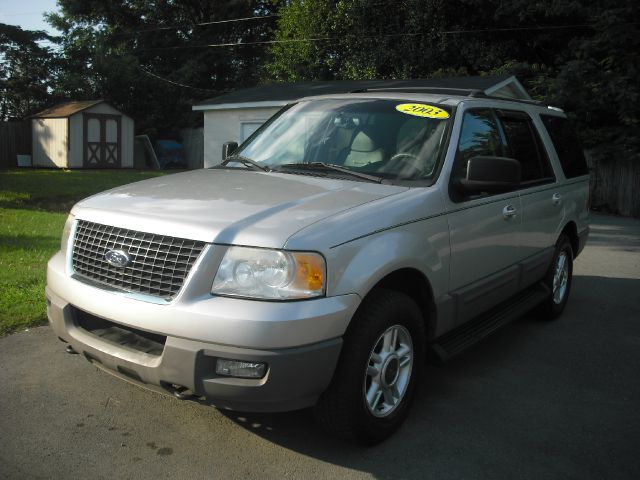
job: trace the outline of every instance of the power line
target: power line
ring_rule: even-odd
[[[261,20],[273,18],[279,18],[283,16],[282,14],[270,14],[261,16],[245,17],[205,22],[201,22],[189,25],[160,26],[152,28],[133,30],[126,32],[113,33],[114,36],[131,35],[138,33],[142,33],[176,29],[187,29],[196,27],[239,22]],[[366,6],[369,8],[373,8],[379,6],[388,6],[389,2],[383,1]]]
[[[198,27],[204,27],[208,25],[218,25],[226,23],[247,22],[257,20],[265,20],[271,18],[279,18],[283,15],[279,13],[274,13],[269,15],[262,15],[258,17],[250,17],[230,18],[226,20],[216,20],[209,22],[201,22],[188,25],[168,25],[165,27],[160,27],[148,28],[137,30],[133,30],[129,32],[121,32],[115,33],[112,35],[133,35],[136,33],[155,32],[163,30],[175,30]],[[378,2],[370,5],[366,5],[366,7],[370,8],[382,6],[388,6],[389,2]]]
[[[151,28],[114,33],[113,36],[131,35],[139,33],[177,29],[186,29],[201,26],[205,26],[230,23],[261,20],[273,18],[279,18],[283,16],[282,14],[269,14],[269,15],[246,17],[213,21],[205,22],[201,22],[189,25],[182,25],[162,26]],[[366,6],[369,8],[373,8],[379,6],[388,6],[389,2],[383,1]]]
[[[213,93],[217,93],[217,91],[213,90],[196,87],[177,82],[171,80],[160,76],[143,68],[143,67],[139,66],[138,68],[145,73],[150,76],[162,81],[181,87]]]
[[[253,17],[245,17],[214,21],[197,23],[190,25],[177,25],[157,27],[145,29],[114,33],[113,36],[132,35],[138,33],[142,33],[167,30],[187,29],[201,26],[205,26],[221,24],[243,22],[261,20],[272,18],[278,18],[282,16],[279,14],[268,15]]]
[[[592,29],[595,25],[587,24],[575,24],[573,25],[543,26],[482,29],[466,29],[435,32],[415,32],[390,34],[370,35],[356,36],[360,39],[372,39],[402,37],[412,37],[428,35],[432,33],[448,35],[474,33],[490,33],[505,32],[528,31],[554,30],[587,28]],[[267,40],[248,42],[231,42],[214,44],[173,46],[165,47],[156,47],[135,49],[137,51],[168,50],[200,48],[215,48],[245,46],[266,45],[289,43],[332,41],[345,40],[345,36],[339,37],[323,36],[321,37],[314,37],[294,39],[271,40]],[[639,22],[634,22],[624,25],[634,25]]]

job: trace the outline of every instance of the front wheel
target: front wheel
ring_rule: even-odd
[[[316,407],[316,415],[323,426],[331,433],[347,440],[366,445],[376,444],[390,436],[401,424],[408,412],[424,362],[425,348],[425,331],[423,319],[418,307],[412,299],[402,293],[378,288],[372,292],[358,310],[345,336],[340,359],[330,386],[321,397]]]

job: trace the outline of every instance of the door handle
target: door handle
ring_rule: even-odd
[[[503,208],[502,214],[503,213],[504,220],[508,220],[511,218],[516,216],[517,211],[513,205],[508,205]]]
[[[562,195],[558,193],[554,193],[552,196],[552,201],[553,205],[557,205],[556,206],[560,204],[562,199]]]

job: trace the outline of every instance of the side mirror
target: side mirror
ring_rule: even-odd
[[[470,194],[478,194],[483,192],[492,193],[500,193],[512,190],[519,186],[521,178],[521,166],[519,161],[511,158],[490,156],[478,156],[472,158],[468,161],[466,177],[458,181],[459,189],[465,193]]]
[[[234,141],[228,141],[223,144],[222,151],[222,159],[223,161],[227,159],[238,147],[238,143]]]

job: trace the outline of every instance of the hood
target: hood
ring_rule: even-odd
[[[76,218],[135,230],[217,243],[282,248],[289,237],[301,229],[345,210],[405,191],[407,187],[271,172],[258,172],[242,169],[205,169],[164,176],[116,188],[90,197],[78,203],[72,211]]]

